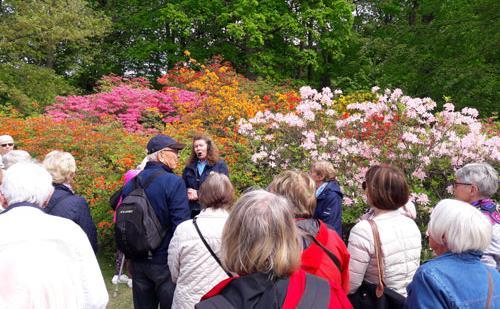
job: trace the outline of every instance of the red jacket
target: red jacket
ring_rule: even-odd
[[[319,228],[317,231],[315,238],[317,240],[337,257],[340,263],[341,272],[332,260],[322,248],[312,241],[307,248],[305,248],[302,254],[302,261],[301,268],[308,273],[324,278],[341,286],[345,293],[349,293],[349,263],[350,255],[344,243],[335,231],[328,228],[323,222],[309,219],[302,220],[298,219],[302,222],[297,222],[301,230],[304,225],[309,225],[314,222],[319,222]],[[311,231],[311,226],[306,230]]]

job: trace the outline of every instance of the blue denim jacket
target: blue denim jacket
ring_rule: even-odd
[[[500,308],[500,274],[494,269],[485,265],[480,262],[481,252],[475,251],[471,251],[460,254],[446,253],[429,261],[421,266],[415,274],[412,281],[407,288],[408,294],[406,308],[485,308],[488,292],[488,272],[490,272],[493,284],[493,292],[490,305],[490,308]]]

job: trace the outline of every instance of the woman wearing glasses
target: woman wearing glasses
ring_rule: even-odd
[[[488,218],[493,230],[491,244],[484,252],[481,261],[490,266],[495,268],[500,272],[500,218],[499,207],[491,197],[497,192],[498,186],[498,173],[493,167],[486,163],[472,163],[464,166],[456,172],[456,181],[454,184],[454,195],[457,199],[468,203],[478,209]]]
[[[4,170],[4,166],[2,160],[2,156],[13,150],[15,145],[14,142],[13,138],[9,135],[1,135],[0,138],[0,168]]]

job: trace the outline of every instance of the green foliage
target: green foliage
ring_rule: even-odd
[[[220,0],[212,1],[186,0],[164,3],[160,1],[145,2],[133,0],[126,1],[106,1],[102,8],[114,21],[112,33],[107,37],[105,46],[102,50],[102,67],[108,68],[118,74],[131,71],[153,77],[158,76],[161,70],[183,60],[183,50],[189,50],[196,59],[208,59],[217,54],[234,63],[238,71],[250,77],[262,76],[276,80],[297,79],[318,83],[331,73],[333,61],[343,57],[342,49],[347,45],[347,41],[351,33],[353,6],[347,0],[313,1],[276,1],[272,0],[258,1],[241,0],[228,2]]]
[[[109,18],[93,10],[85,0],[54,0],[49,2],[29,0],[9,0],[0,2],[0,105],[9,105],[17,109],[26,115],[42,111],[43,107],[53,102],[56,95],[62,95],[77,92],[70,84],[70,78],[77,75],[82,68],[92,61],[98,42],[97,38],[105,34],[110,24]]]
[[[39,67],[35,65],[22,63],[12,64],[0,64],[0,107],[10,106],[25,115],[33,114],[42,112],[44,107],[54,102],[55,96],[68,94],[76,92],[76,89],[71,86],[64,80],[62,76],[59,76],[51,69]]]
[[[500,2],[491,0],[468,1],[464,0],[444,1],[437,0],[389,1],[374,0],[370,1],[357,1],[357,13],[356,26],[364,41],[363,54],[350,54],[348,59],[370,59],[374,66],[369,76],[372,81],[383,87],[399,87],[411,95],[423,97],[427,96],[438,100],[446,96],[451,96],[458,109],[467,106],[478,108],[484,116],[498,111],[498,69],[500,65],[499,43],[500,37],[498,30],[500,26]],[[366,72],[360,68],[355,68],[361,73]]]

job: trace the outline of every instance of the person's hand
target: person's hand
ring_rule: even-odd
[[[187,189],[188,198],[190,201],[194,201],[198,200],[198,197],[197,190],[190,188]]]

